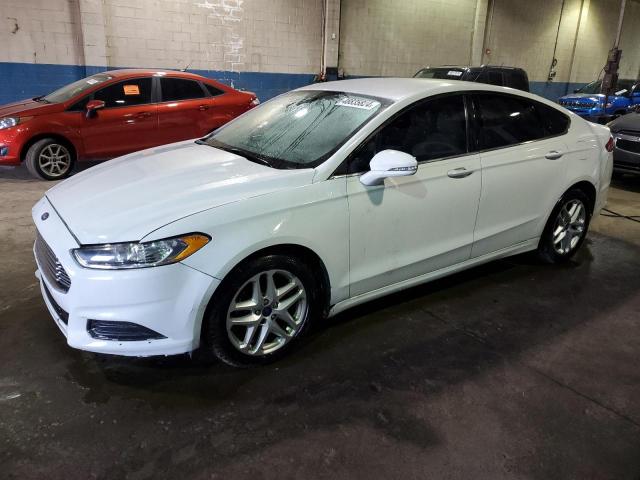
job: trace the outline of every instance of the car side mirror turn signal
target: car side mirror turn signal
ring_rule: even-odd
[[[418,167],[416,158],[407,153],[395,150],[383,150],[375,155],[370,162],[370,171],[366,172],[360,177],[360,181],[363,185],[370,186],[378,185],[382,184],[385,178],[414,175]]]

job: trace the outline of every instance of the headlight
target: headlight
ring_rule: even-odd
[[[0,118],[0,129],[4,129],[12,127],[17,125],[20,121],[19,117],[2,117],[4,118]]]
[[[210,241],[210,237],[203,234],[190,234],[182,236],[141,243],[135,242],[84,246],[71,251],[80,265],[86,268],[101,269],[125,269],[150,267],[170,264],[181,261],[196,252]]]

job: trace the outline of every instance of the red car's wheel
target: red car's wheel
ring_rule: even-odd
[[[32,175],[38,178],[49,180],[59,180],[67,177],[71,172],[75,161],[74,156],[71,150],[68,146],[57,140],[52,138],[45,138],[36,142],[28,149],[25,160],[27,168]]]

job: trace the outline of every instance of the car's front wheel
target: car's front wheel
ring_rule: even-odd
[[[232,366],[243,367],[269,363],[285,355],[297,342],[308,329],[311,323],[322,311],[317,282],[311,269],[298,259],[281,255],[268,255],[248,260],[238,267],[223,281],[213,298],[203,321],[202,346],[204,353],[211,353],[220,360]]]
[[[74,163],[74,156],[70,148],[64,143],[52,138],[45,138],[36,142],[30,146],[26,154],[25,161],[28,170],[34,177],[49,180],[59,180],[67,177],[71,173]]]
[[[582,244],[586,236],[592,214],[590,201],[586,194],[580,189],[571,189],[563,195],[549,217],[538,246],[538,256],[547,263],[560,263],[568,260],[575,254]]]

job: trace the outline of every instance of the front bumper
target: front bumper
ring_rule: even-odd
[[[7,129],[0,130],[0,165],[8,165],[15,166],[20,165],[20,152],[22,144],[22,136],[19,128],[9,128]]]
[[[218,280],[180,263],[158,267],[126,270],[102,270],[86,269],[79,266],[72,257],[71,250],[79,245],[47,200],[44,198],[33,207],[33,217],[40,234],[70,278],[71,284],[66,293],[43,272],[42,259],[35,258],[38,268],[36,276],[39,280],[44,301],[50,313],[71,347],[93,352],[130,356],[172,355],[192,351],[199,346],[201,321],[208,301],[219,284]],[[87,324],[91,320],[126,322],[137,324],[160,334],[166,338],[129,341],[100,339],[90,335]],[[42,214],[48,212],[50,217],[42,221]]]

